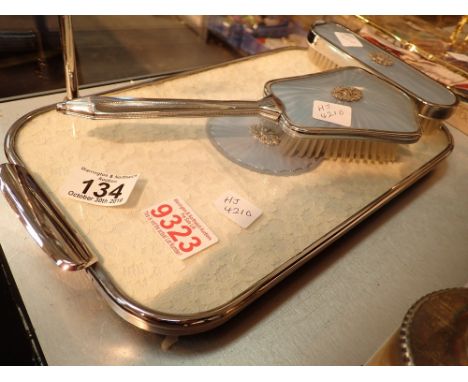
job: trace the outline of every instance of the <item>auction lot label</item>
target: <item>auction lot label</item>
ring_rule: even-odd
[[[190,206],[179,197],[171,199],[150,207],[143,211],[145,218],[153,227],[157,233],[179,259],[185,259],[200,252],[210,246],[218,242],[218,238],[195,213]]]
[[[126,203],[138,179],[139,174],[131,175],[119,175],[101,171],[97,171],[89,169],[84,166],[81,166],[70,173],[69,177],[62,188],[62,193],[68,197],[79,201],[102,206],[115,206],[122,205]]]

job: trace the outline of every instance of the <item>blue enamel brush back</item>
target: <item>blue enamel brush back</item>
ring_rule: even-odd
[[[356,34],[341,25],[333,23],[325,23],[314,26],[313,30],[317,35],[322,37],[340,49],[369,67],[373,70],[389,79],[416,96],[423,101],[438,105],[450,106],[456,103],[456,96],[444,86],[428,77],[396,57],[388,53]],[[342,45],[336,36],[334,32],[348,33],[353,34],[361,43],[363,47],[347,47]],[[369,55],[374,52],[379,52],[390,56],[393,61],[393,65],[389,66],[380,65],[373,61]]]
[[[389,132],[413,133],[419,131],[419,124],[415,104],[409,96],[394,86],[363,69],[356,67],[347,67],[340,69],[294,78],[275,81],[270,84],[270,92],[280,101],[283,114],[293,126],[306,130],[329,127],[340,128],[344,130],[352,129],[375,130]],[[312,117],[314,100],[350,106],[352,110],[351,127],[346,127],[316,119]],[[344,87],[356,87],[362,91],[364,97],[356,102],[338,101],[332,94],[334,88],[339,86]]]

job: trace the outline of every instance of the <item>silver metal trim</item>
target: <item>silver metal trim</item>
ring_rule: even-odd
[[[49,105],[34,110],[24,115],[14,122],[10,127],[7,132],[5,136],[4,143],[4,150],[6,157],[10,163],[15,164],[19,166],[26,167],[17,153],[15,149],[17,136],[20,130],[26,122],[41,114],[55,109],[55,105]]]
[[[314,29],[315,25],[322,25],[327,23],[321,22],[312,26],[311,31],[315,36],[315,38],[311,45],[315,44],[318,38],[324,40],[335,50],[339,50],[341,54],[358,62],[376,75],[404,91],[417,101],[419,114],[423,117],[427,118],[444,120],[449,118],[455,111],[459,101],[456,95],[454,93],[455,103],[448,105],[435,104],[424,100],[419,96],[408,90],[401,85],[387,77],[383,74],[376,71],[357,58],[344,51],[325,37],[321,36],[319,32]],[[447,89],[447,91],[453,93],[450,88],[439,83],[428,76],[424,72],[419,71],[397,57],[392,55],[392,58],[401,62],[405,65],[417,71],[435,83]],[[359,39],[363,39],[362,37],[343,25],[336,23],[329,23],[332,24],[339,25]],[[375,49],[379,50],[387,54],[386,52],[379,47],[375,46]]]
[[[78,97],[78,81],[76,59],[76,55],[73,32],[71,16],[59,16],[59,22],[60,36],[62,48],[64,65],[66,92],[66,99],[72,99]]]
[[[281,113],[271,97],[267,97],[258,101],[226,100],[173,99],[140,98],[120,97],[89,96],[58,103],[56,110],[66,114],[97,120],[108,119],[130,119],[170,117],[212,117],[228,115],[259,115],[277,121]]]
[[[245,291],[230,301],[215,309],[193,315],[171,315],[148,309],[134,301],[117,288],[98,262],[88,266],[86,270],[99,291],[117,314],[130,323],[142,329],[160,334],[177,335],[190,335],[210,330],[224,323],[304,264],[317,254],[342,236],[377,210],[429,172],[453,151],[453,139],[447,128],[442,125],[442,130],[447,138],[448,144],[440,153],[365,207],[343,222],[334,229],[289,260],[268,275],[258,281]],[[16,137],[20,129],[28,121],[38,115],[54,109],[56,105],[51,105],[33,111],[23,116],[10,127],[5,139],[5,152],[10,163],[23,167],[27,173],[27,169],[15,149]],[[204,71],[212,68],[230,65],[232,62],[192,71],[174,76],[173,79]],[[113,91],[140,87],[150,82],[163,82],[170,79],[164,79],[149,81],[142,84],[124,86]],[[59,209],[55,208],[53,212],[59,220],[66,221]],[[237,62],[249,59],[248,57],[233,61]],[[265,52],[261,55],[273,54],[277,52]],[[291,50],[296,48],[285,48]]]
[[[87,246],[80,238],[76,231],[74,231],[60,212],[30,175],[24,167],[9,163],[0,164],[0,189],[10,206],[15,212],[31,236],[46,254],[63,270],[79,270],[87,267],[96,261]]]

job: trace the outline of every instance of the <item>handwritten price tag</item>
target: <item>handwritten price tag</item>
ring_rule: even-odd
[[[360,47],[364,46],[362,44],[357,37],[350,33],[339,32],[335,32],[335,35],[338,39],[341,45],[345,47]]]
[[[217,210],[239,225],[243,228],[247,228],[249,226],[262,214],[261,210],[245,199],[242,198],[233,192],[227,192],[220,196],[214,203]]]
[[[161,203],[147,209],[143,212],[146,219],[179,259],[185,259],[197,253],[218,242],[218,238],[215,235],[180,197],[175,198]]]
[[[139,174],[133,175],[118,175],[105,172],[91,170],[83,166],[74,170],[69,176],[65,184],[62,188],[62,192],[68,197],[80,201],[96,205],[105,206],[117,206],[126,203],[138,179]]]
[[[316,119],[337,124],[348,127],[351,126],[352,112],[352,108],[349,106],[315,100],[313,103],[313,108],[312,117]]]

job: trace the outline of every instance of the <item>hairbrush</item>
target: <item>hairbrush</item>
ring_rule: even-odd
[[[161,99],[94,96],[74,99],[57,104],[57,110],[63,113],[93,119],[183,117],[197,117],[258,116],[247,128],[243,123],[236,124],[236,118],[232,118],[228,129],[213,128],[209,133],[217,148],[232,158],[237,156],[236,149],[229,141],[229,133],[234,137],[244,136],[267,146],[273,153],[284,157],[319,158],[344,158],[352,160],[367,160],[385,162],[394,160],[397,145],[417,142],[421,134],[414,102],[405,92],[362,68],[348,67],[329,71],[301,76],[271,80],[265,84],[263,99],[256,101],[231,101],[184,99]],[[221,134],[224,139],[216,140]]]
[[[310,57],[322,70],[326,70],[350,65],[364,68],[381,77],[391,82],[412,97],[417,105],[421,128],[425,132],[430,132],[441,125],[443,121],[452,115],[458,103],[458,99],[448,88],[429,77],[380,47],[373,44],[347,28],[337,23],[317,22],[311,29],[308,36]]]

